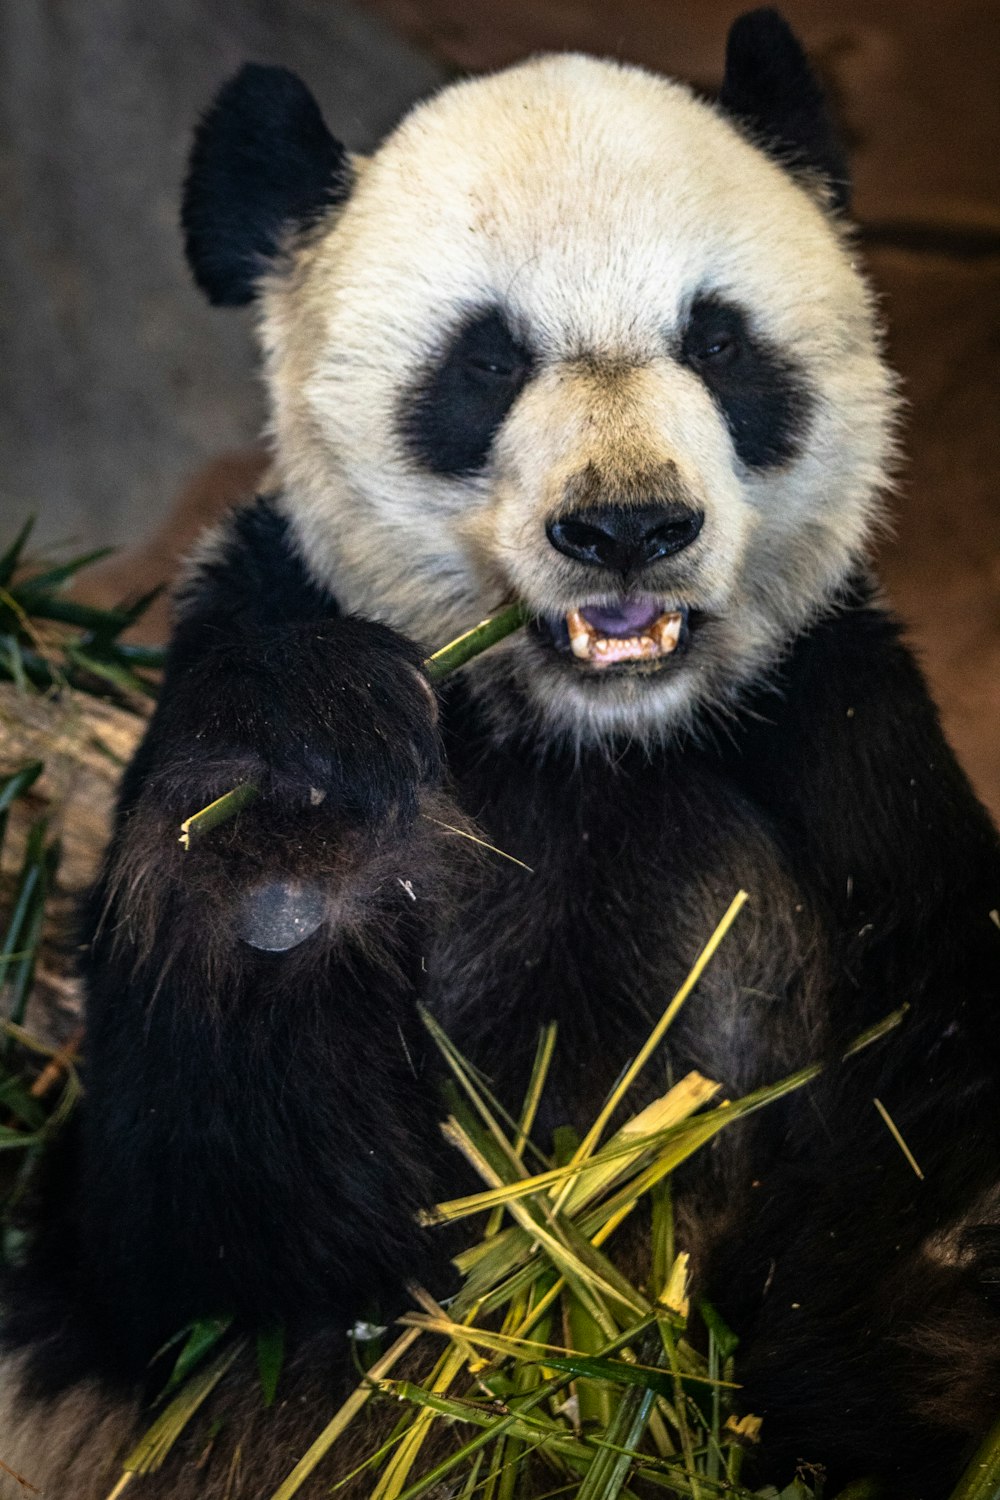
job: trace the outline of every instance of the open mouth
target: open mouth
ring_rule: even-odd
[[[687,607],[675,605],[665,607],[663,602],[647,598],[620,600],[614,604],[584,605],[569,611],[564,617],[545,621],[546,632],[553,644],[589,667],[600,670],[628,663],[660,663],[686,645],[689,624]]]

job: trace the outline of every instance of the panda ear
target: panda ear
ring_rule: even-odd
[[[845,154],[834,127],[821,86],[797,38],[777,10],[764,8],[741,15],[732,25],[727,41],[725,74],[718,101],[726,111],[748,126],[763,149],[785,164],[804,167],[820,174],[830,191],[833,205],[841,211],[849,206],[850,187]]]
[[[250,302],[256,294],[258,279],[280,252],[288,228],[310,223],[331,205],[344,201],[350,192],[352,175],[347,153],[328,131],[314,97],[295,74],[281,67],[250,64],[225,84],[197,128],[183,194],[182,217],[186,253],[196,281],[215,305],[238,305]]]

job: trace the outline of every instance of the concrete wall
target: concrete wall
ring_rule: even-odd
[[[355,149],[370,147],[414,98],[436,87],[441,73],[378,20],[338,0],[0,0],[0,535],[30,510],[39,513],[39,537],[91,544],[134,542],[169,508],[190,471],[222,451],[251,441],[259,429],[261,410],[246,314],[209,309],[188,281],[177,226],[179,191],[192,125],[220,82],[246,60],[284,63],[300,72],[318,95],[333,130]]]

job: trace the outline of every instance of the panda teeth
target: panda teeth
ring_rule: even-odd
[[[657,640],[661,653],[666,654],[673,651],[679,644],[683,622],[683,615],[678,612],[670,612],[660,616],[653,628],[657,635]]]
[[[671,654],[679,644],[683,623],[683,613],[674,611],[665,612],[641,634],[632,637],[600,636],[584,617],[578,608],[567,613],[566,622],[572,654],[580,660],[590,662],[597,666],[605,666],[624,661],[655,658]]]
[[[596,633],[584,618],[579,610],[573,610],[567,615],[566,620],[572,652],[578,658],[582,660],[591,660],[593,644],[596,640]]]

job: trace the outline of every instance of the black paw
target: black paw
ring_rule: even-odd
[[[368,826],[413,819],[421,790],[441,780],[442,758],[434,693],[421,669],[422,655],[418,647],[385,626],[349,617],[297,625],[264,634],[251,644],[211,652],[168,683],[150,727],[143,757],[152,761],[147,786],[187,816],[239,783],[254,782],[264,802],[278,811],[322,806],[330,813]]]

